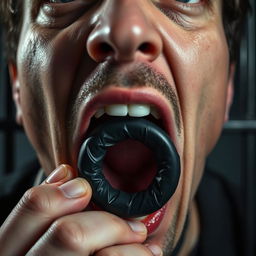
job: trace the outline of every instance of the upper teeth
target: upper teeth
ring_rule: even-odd
[[[104,107],[97,110],[95,114],[96,119],[97,118],[101,117],[104,113],[111,116],[126,116],[128,115],[132,117],[140,117],[147,116],[151,114],[157,119],[161,118],[156,108],[147,104],[111,104],[113,105],[108,105]]]

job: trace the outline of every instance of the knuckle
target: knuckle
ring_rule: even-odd
[[[47,213],[51,208],[52,204],[50,196],[46,193],[44,193],[40,187],[33,187],[28,190],[25,193],[20,202],[21,208],[24,208],[29,211],[34,212]]]
[[[110,221],[109,223],[112,228],[113,231],[115,231],[115,233],[123,236],[126,233],[126,229],[128,232],[128,228],[127,230],[126,225],[124,225],[120,219],[114,216],[111,216]]]
[[[120,245],[104,248],[96,253],[95,256],[122,256],[129,255],[150,256],[152,255],[152,252],[142,244],[128,244],[126,245]]]
[[[97,253],[96,256],[121,256],[124,255],[120,253],[122,252],[117,251],[112,248],[106,248],[102,250]]]
[[[64,217],[54,222],[50,228],[50,240],[52,244],[56,247],[61,247],[71,251],[75,250],[79,250],[83,244],[85,244],[86,237],[81,225],[78,223],[68,219]]]

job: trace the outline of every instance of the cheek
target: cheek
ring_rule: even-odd
[[[84,53],[85,47],[81,40],[72,37],[73,33],[67,31],[58,33],[46,31],[45,32],[34,30],[28,27],[22,35],[21,39],[23,43],[19,45],[18,54],[18,66],[19,78],[21,82],[21,104],[24,117],[24,127],[34,147],[39,154],[39,159],[42,155],[45,162],[59,162],[63,161],[67,162],[68,156],[68,140],[71,136],[71,132],[67,128],[74,98],[81,85],[90,71],[89,65]],[[53,164],[45,169],[51,169]]]
[[[191,133],[194,135],[194,148],[195,154],[194,173],[192,191],[195,192],[203,173],[206,158],[216,144],[221,132],[225,118],[225,112],[228,81],[228,74],[229,60],[228,49],[225,44],[225,40],[213,40],[203,48],[201,57],[198,63],[197,70],[199,70],[198,75],[194,75],[195,81],[192,86],[194,90],[192,94],[194,99],[192,100],[194,108],[194,124],[192,124],[195,130]]]
[[[22,34],[21,40],[23,43],[19,45],[17,58],[18,76],[21,85],[20,90],[20,97],[24,128],[33,146],[36,150],[40,159],[44,158],[48,158],[50,163],[50,156],[51,154],[50,139],[47,114],[48,112],[47,105],[45,101],[43,86],[41,82],[40,68],[47,58],[43,53],[41,45],[43,43],[31,33],[27,32]]]
[[[183,89],[183,93],[185,96],[184,105],[185,111],[189,120],[190,124],[194,130],[194,136],[196,140],[197,150],[205,157],[210,151],[215,144],[223,125],[225,113],[226,97],[228,81],[228,74],[229,60],[228,49],[225,38],[221,31],[214,32],[214,30],[202,35],[199,33],[193,41],[194,48],[188,60],[191,61],[185,65],[187,67],[185,71],[188,75],[189,80],[187,79],[183,83],[187,90]],[[190,118],[194,116],[192,120]]]
[[[205,78],[201,92],[198,108],[198,121],[200,133],[198,138],[204,141],[205,149],[205,155],[209,154],[216,142],[221,132],[225,117],[225,113],[227,96],[228,76],[229,60],[228,49],[225,43],[225,40],[221,40],[219,41],[214,41],[209,51],[208,55],[210,55],[208,59],[211,62],[208,69],[205,69],[206,74]]]

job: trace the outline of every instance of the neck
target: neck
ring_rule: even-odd
[[[188,227],[185,236],[184,241],[179,253],[178,252],[178,256],[188,256],[195,246],[198,240],[199,236],[200,229],[199,216],[197,205],[195,201],[196,200],[194,200],[191,207]]]

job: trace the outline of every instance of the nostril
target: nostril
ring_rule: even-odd
[[[152,56],[156,54],[157,50],[155,46],[153,44],[149,43],[143,43],[139,46],[138,50],[144,54],[150,56]]]
[[[144,43],[140,45],[139,50],[145,53],[147,53],[151,51],[152,50],[152,46],[148,43]]]
[[[113,48],[107,43],[104,42],[100,44],[99,47],[101,53],[105,55],[105,56],[110,54],[114,52]]]
[[[107,58],[114,55],[114,50],[110,44],[106,42],[90,43],[92,42],[90,42],[87,47],[88,47],[88,52],[92,59],[97,62],[101,62],[106,60],[106,58]]]

